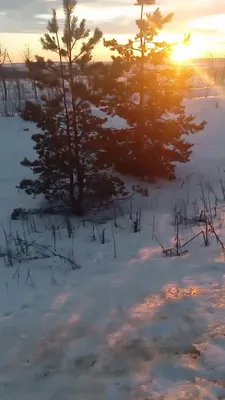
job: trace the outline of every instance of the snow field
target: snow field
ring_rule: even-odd
[[[116,219],[98,223],[97,216],[88,216],[85,221],[71,218],[72,234],[68,229],[68,221],[62,216],[33,216],[24,221],[10,221],[10,214],[15,207],[34,208],[38,206],[40,199],[35,200],[14,189],[21,179],[30,173],[18,163],[25,156],[32,156],[31,133],[22,129],[29,126],[32,133],[36,126],[26,124],[18,118],[2,118],[0,122],[0,133],[2,140],[0,163],[0,222],[2,226],[0,240],[0,361],[0,400],[62,400],[96,400],[142,400],[146,399],[163,400],[185,399],[212,400],[225,398],[224,374],[225,370],[225,289],[224,254],[213,233],[209,233],[209,246],[205,247],[201,235],[185,247],[188,253],[175,257],[166,257],[156,239],[166,248],[173,247],[177,228],[173,225],[175,209],[183,211],[192,219],[202,207],[202,189],[214,212],[216,197],[218,201],[214,218],[215,229],[221,241],[225,240],[224,219],[224,201],[218,166],[223,178],[225,138],[225,99],[215,99],[198,99],[187,101],[187,110],[197,114],[199,120],[206,119],[208,123],[205,131],[189,138],[195,145],[190,163],[177,166],[178,181],[171,183],[162,182],[149,186],[149,198],[137,199],[132,205],[132,218],[138,210],[141,214],[140,232],[134,233],[130,217],[131,203],[122,204]],[[182,244],[204,229],[204,224],[182,223],[179,234]],[[18,237],[31,244],[22,251],[18,243]],[[77,270],[62,257],[73,259],[81,268]],[[105,228],[105,243],[101,244],[102,233]],[[121,123],[117,118],[113,123]]]

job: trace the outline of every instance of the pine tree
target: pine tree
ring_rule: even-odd
[[[74,13],[77,2],[73,0],[63,0],[64,18],[64,26],[62,38],[60,35],[60,29],[55,9],[53,11],[52,18],[47,27],[48,32],[40,39],[44,50],[54,52],[58,57],[58,62],[36,56],[36,62],[28,61],[27,65],[33,80],[42,94],[41,102],[27,102],[22,117],[25,121],[34,121],[41,132],[32,136],[37,154],[37,159],[33,161],[26,159],[22,160],[22,165],[30,168],[38,176],[35,180],[24,179],[18,187],[33,195],[43,194],[48,201],[67,202],[74,213],[82,215],[87,206],[87,202],[101,202],[119,193],[123,193],[123,184],[117,177],[112,174],[112,163],[110,164],[104,144],[104,130],[103,126],[106,120],[98,117],[92,113],[92,104],[98,107],[101,99],[98,84],[100,73],[103,68],[103,64],[92,62],[92,53],[95,47],[102,37],[102,32],[97,28],[91,36],[84,19],[79,23]]]
[[[112,56],[112,65],[108,67],[108,76],[104,86],[110,95],[103,103],[103,109],[110,114],[115,114],[125,119],[127,123],[127,129],[115,130],[117,141],[112,140],[111,148],[116,156],[116,166],[118,171],[125,174],[130,174],[150,181],[155,178],[165,178],[170,180],[175,178],[175,166],[177,162],[184,163],[188,161],[191,154],[192,145],[186,141],[185,135],[197,133],[204,128],[205,122],[198,124],[194,123],[195,116],[191,115],[187,116],[183,102],[184,91],[188,88],[191,71],[186,68],[178,68],[169,61],[173,45],[158,40],[158,36],[164,25],[171,21],[173,14],[163,16],[158,7],[152,14],[148,13],[144,16],[144,7],[155,4],[155,0],[137,0],[136,6],[140,7],[140,18],[136,22],[138,32],[134,40],[129,40],[127,44],[120,44],[115,40],[105,41],[104,45],[118,54]],[[187,35],[184,40],[189,40]]]

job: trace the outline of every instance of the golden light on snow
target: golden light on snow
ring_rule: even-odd
[[[176,300],[180,300],[189,297],[193,298],[200,295],[204,292],[204,286],[195,286],[191,285],[183,288],[178,286],[176,282],[163,286],[161,293],[156,293],[146,297],[143,303],[137,304],[131,309],[131,317],[146,321],[148,318],[151,319],[160,309],[160,307],[165,306],[170,301]]]
[[[130,260],[129,260],[128,264],[131,265],[135,263],[138,263],[146,261],[151,258],[161,253],[161,249],[158,247],[153,248],[147,247],[143,248],[138,251],[138,256],[137,258],[133,258]]]
[[[190,286],[183,288],[178,287],[176,284],[167,284],[163,289],[164,298],[168,299],[166,300],[171,300],[182,299],[186,297],[195,297],[199,295],[203,292],[203,287],[197,286]]]

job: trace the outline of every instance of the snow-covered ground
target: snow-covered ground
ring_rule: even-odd
[[[29,126],[18,118],[0,118],[1,149],[0,166],[0,352],[0,399],[5,400],[134,400],[172,400],[177,399],[212,400],[225,398],[225,270],[224,256],[214,234],[209,233],[209,246],[205,247],[201,236],[186,246],[187,253],[174,257],[166,257],[156,239],[166,248],[174,246],[176,231],[173,223],[175,207],[190,217],[198,215],[203,205],[201,198],[205,196],[207,204],[213,209],[215,229],[221,241],[225,240],[223,185],[220,181],[219,167],[222,178],[225,165],[225,99],[199,99],[187,101],[188,110],[197,114],[197,120],[207,119],[208,124],[204,132],[190,138],[195,144],[191,162],[177,167],[178,180],[172,183],[160,183],[149,187],[150,197],[121,206],[116,219],[101,224],[90,220],[66,219],[62,217],[35,216],[23,221],[10,221],[10,214],[15,207],[35,207],[38,201],[18,192],[15,187],[24,176],[28,176],[29,172],[18,164],[23,156],[32,157],[31,133],[22,129]],[[204,226],[184,223],[180,228],[179,236],[183,243],[202,230]],[[135,209],[141,213],[140,233],[133,233],[131,215],[135,219]],[[79,269],[66,262],[65,258],[73,259]],[[105,231],[105,244],[100,244]],[[31,132],[35,131],[35,126],[29,125]]]

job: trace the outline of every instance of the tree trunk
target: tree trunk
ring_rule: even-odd
[[[4,112],[7,117],[9,115],[8,106],[8,95],[7,84],[5,79],[3,75],[2,76],[2,80],[4,92]]]
[[[38,97],[37,92],[36,81],[34,80],[32,82],[32,86],[35,94],[35,98],[37,101]]]
[[[76,98],[74,95],[73,85],[74,81],[73,66],[73,62],[71,42],[67,42],[68,59],[68,63],[69,81],[70,87],[72,108],[73,120],[73,127],[75,150],[75,155],[76,163],[75,167],[77,178],[78,185],[77,206],[77,215],[83,215],[84,211],[83,209],[84,185],[84,181],[82,169],[83,165],[81,164],[79,146],[80,142],[79,135],[77,127],[77,113]],[[68,14],[68,26],[69,32],[71,29],[71,21]]]
[[[71,173],[69,188],[69,192],[71,207],[72,211],[75,215],[82,216],[84,215],[83,204],[83,181],[79,182],[78,180],[78,193],[77,198],[75,197],[74,190],[74,180],[72,175]]]
[[[142,114],[144,103],[144,88],[142,84],[140,86],[139,95],[140,99],[139,100],[140,113],[139,114],[139,120],[137,124],[136,131],[135,145],[136,161],[136,168],[139,176],[143,176],[142,169],[142,142],[143,128],[144,126],[143,121]],[[140,73],[140,77],[143,78],[144,68],[144,40],[142,27],[141,26],[140,33],[140,42],[141,58]],[[141,22],[143,21],[144,5],[141,5],[141,14],[140,18]]]

